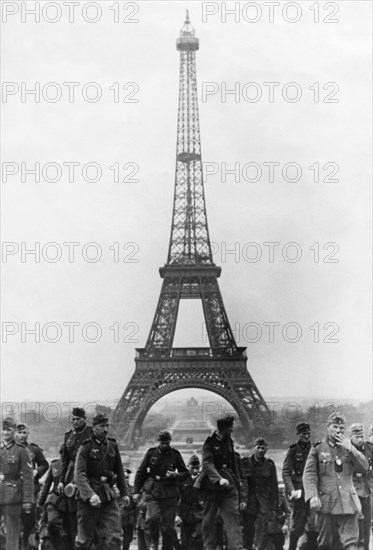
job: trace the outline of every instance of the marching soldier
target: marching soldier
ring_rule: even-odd
[[[358,516],[361,512],[361,506],[353,482],[353,475],[354,471],[364,474],[368,471],[368,462],[365,456],[355,448],[345,434],[346,420],[343,414],[339,412],[334,412],[328,417],[327,428],[327,437],[310,449],[303,475],[303,482],[305,493],[305,501],[310,503],[310,508],[317,511],[316,525],[318,532],[318,544],[320,550],[330,550],[341,545],[344,550],[358,550]]]
[[[189,475],[182,483],[180,487],[180,497],[178,515],[181,521],[181,550],[203,550],[202,535],[202,505],[200,500],[199,491],[194,485],[200,470],[201,464],[198,455],[192,455],[188,463]]]
[[[35,496],[34,489],[33,470],[29,453],[27,449],[21,444],[15,441],[16,424],[12,418],[5,418],[2,423],[2,441],[0,447],[0,516],[3,517],[6,531],[6,550],[15,550],[19,549],[19,543],[21,528],[21,514],[22,510],[26,513],[32,513]]]
[[[73,547],[77,531],[77,520],[76,516],[77,512],[76,489],[73,482],[75,461],[79,448],[85,440],[89,439],[93,434],[92,427],[86,424],[86,414],[84,409],[79,407],[72,408],[72,416],[71,418],[72,428],[65,433],[62,449],[61,469],[60,480],[58,486],[58,490],[61,494],[65,492],[67,497],[68,513],[67,517],[69,526],[70,545]]]
[[[246,550],[251,550],[255,536],[258,550],[265,550],[268,536],[268,522],[275,519],[278,508],[278,485],[276,467],[273,461],[269,458],[265,457],[268,447],[266,440],[262,437],[255,439],[254,448],[254,452],[252,456],[243,458],[243,463],[245,468],[248,484],[248,501],[247,510],[243,512],[244,528],[244,543]]]
[[[40,493],[38,505],[43,508],[43,513],[41,518],[40,527],[41,550],[70,550],[67,516],[67,497],[58,491],[58,486],[61,470],[61,459],[56,459],[51,461],[49,469]],[[62,455],[62,445],[59,453]]]
[[[75,543],[76,550],[87,550],[92,548],[92,543],[96,543],[98,548],[105,548],[105,550],[120,550],[123,541],[120,512],[116,497],[115,483],[125,504],[129,505],[123,468],[118,446],[115,440],[107,437],[109,422],[105,415],[98,413],[93,419],[93,435],[79,447],[75,465],[74,479],[79,491],[77,515],[78,525],[78,531]]]
[[[289,447],[283,464],[282,475],[288,497],[292,505],[290,525],[290,531],[289,550],[296,550],[298,541],[301,536],[305,531],[305,526],[310,515],[309,504],[305,502],[302,478],[306,462],[311,446],[310,440],[311,434],[309,424],[303,422],[297,425],[296,430],[298,440]],[[307,531],[305,545],[307,547],[314,547],[317,535],[314,531]]]
[[[188,472],[180,452],[170,446],[171,436],[169,432],[163,430],[158,437],[159,445],[148,450],[136,473],[134,485],[134,501],[138,501],[140,492],[143,490],[146,494],[145,499],[147,508],[145,524],[145,535],[149,545],[149,550],[157,550],[159,527],[163,538],[163,550],[173,550],[176,534],[174,526],[179,494],[179,483],[186,479]]]
[[[37,549],[38,547],[39,536],[37,522],[39,518],[37,516],[37,508],[36,504],[38,500],[38,495],[40,491],[40,483],[39,481],[48,470],[49,464],[45,457],[43,450],[37,444],[28,442],[29,430],[27,424],[23,423],[19,423],[16,428],[15,440],[27,448],[29,452],[33,469],[35,501],[31,513],[27,513],[23,510],[21,515],[23,531],[22,536],[22,547],[25,549]]]
[[[136,523],[137,508],[136,504],[133,499],[134,488],[132,484],[130,484],[129,479],[131,472],[127,467],[124,471],[126,485],[127,495],[129,499],[129,504],[127,505],[120,503],[119,505],[121,513],[121,522],[123,534],[123,546],[122,550],[129,550],[134,534],[134,530]]]
[[[203,542],[205,550],[215,550],[216,534],[215,520],[219,511],[224,524],[229,550],[243,550],[239,511],[240,474],[237,458],[235,454],[233,442],[231,436],[234,420],[234,416],[225,416],[217,421],[217,430],[207,438],[203,446],[202,460],[204,476],[201,482],[201,489],[204,503],[203,518]]]
[[[350,426],[350,436],[352,444],[365,456],[369,464],[369,469],[367,473],[354,472],[353,481],[361,504],[363,517],[359,522],[359,546],[363,547],[365,550],[369,550],[370,529],[372,516],[371,507],[371,499],[373,491],[373,443],[365,440],[364,433],[364,429],[362,424],[355,423]]]

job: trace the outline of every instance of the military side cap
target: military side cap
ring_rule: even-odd
[[[305,433],[309,433],[310,431],[310,426],[308,423],[302,422],[303,423],[299,423],[296,428],[296,433],[298,434]]]
[[[16,428],[16,423],[13,417],[7,417],[3,419],[2,423],[2,427],[3,429],[12,428]]]
[[[102,424],[108,424],[109,422],[109,420],[107,416],[106,416],[102,413],[98,413],[92,418],[92,422],[93,426],[99,425]]]
[[[72,411],[72,415],[78,417],[85,418],[86,416],[85,409],[80,407],[73,407]]]
[[[254,446],[268,446],[267,441],[262,437],[257,437],[254,442]]]
[[[28,425],[25,423],[18,423],[16,427],[17,431],[21,431],[28,430]]]
[[[188,466],[192,466],[199,467],[200,465],[200,461],[199,457],[195,454],[191,456],[188,462]]]
[[[232,427],[235,419],[236,418],[232,415],[227,415],[217,420],[217,425],[218,429],[223,428]]]
[[[161,431],[158,436],[158,441],[163,442],[167,442],[172,440],[170,432],[166,431]]]
[[[350,430],[350,435],[364,435],[364,428],[362,424],[360,423],[353,423],[350,427],[349,432]]]
[[[330,414],[327,421],[327,426],[334,424],[346,425],[347,421],[346,418],[341,412],[337,411]]]

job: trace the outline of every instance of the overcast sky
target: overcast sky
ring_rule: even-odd
[[[179,68],[179,54],[174,47],[188,7],[200,44],[197,61],[202,157],[209,173],[205,182],[208,222],[216,263],[223,268],[219,282],[225,306],[239,346],[247,346],[248,368],[263,396],[309,396],[371,399],[370,257],[371,187],[370,157],[371,95],[371,2],[318,2],[319,13],[310,8],[314,1],[275,5],[272,23],[268,7],[259,2],[249,8],[242,2],[236,16],[223,17],[223,3],[155,2],[80,2],[70,24],[68,7],[61,2],[45,9],[46,2],[3,2],[2,64],[6,92],[3,96],[2,315],[2,400],[85,401],[119,398],[133,373],[135,348],[145,346],[162,284],[157,270],[166,262],[170,233],[174,180]],[[184,301],[181,305],[175,345],[206,345],[200,301]],[[38,4],[41,12],[40,23],[20,9]],[[40,181],[22,169],[31,167],[40,162]],[[40,102],[24,91],[33,87],[40,82]],[[24,250],[33,248],[40,242],[40,263]],[[40,343],[27,331],[40,323]],[[79,163],[70,177],[67,163]],[[268,163],[276,163],[272,182]],[[237,175],[223,173],[236,165]],[[121,181],[115,182],[117,165]],[[224,96],[224,89],[238,92]]]

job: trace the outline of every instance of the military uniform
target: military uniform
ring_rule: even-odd
[[[40,493],[38,505],[44,508],[40,524],[40,536],[42,543],[41,550],[70,550],[69,545],[69,537],[67,519],[67,498],[64,494],[60,494],[58,490],[58,485],[61,472],[61,460],[57,459],[51,461],[50,467]]]
[[[82,444],[93,435],[92,427],[86,424],[85,424],[81,430],[77,430],[71,429],[66,432],[64,436],[64,441],[62,451],[62,459],[60,480],[65,486],[73,482],[74,478],[74,470],[76,458],[79,449]],[[73,546],[77,531],[77,505],[75,495],[67,498],[68,511],[69,533],[71,546]]]
[[[265,458],[261,461],[257,461],[254,455],[250,457],[246,457],[242,459],[246,474],[248,483],[248,492],[247,509],[243,512],[244,524],[243,532],[244,536],[244,547],[250,550],[253,544],[254,536],[256,537],[258,550],[262,550],[266,547],[267,539],[267,530],[269,520],[275,518],[278,506],[278,485],[276,467],[273,461],[269,458]]]
[[[284,524],[289,528],[289,523],[291,511],[284,495],[282,491],[279,494],[279,501],[277,510],[276,515],[273,520],[268,523],[268,550],[283,550],[284,545],[285,541],[285,535],[283,531]]]
[[[179,451],[171,447],[163,449],[159,446],[148,450],[136,473],[134,484],[134,490],[135,494],[139,494],[143,490],[145,493],[145,500],[147,508],[145,524],[145,536],[154,549],[157,545],[159,526],[161,530],[163,538],[163,550],[172,550],[174,544],[176,532],[175,533],[174,525],[179,494],[179,482],[183,481],[188,475],[188,471],[181,455]],[[166,478],[166,471],[178,472],[176,478]]]
[[[134,489],[131,484],[127,483],[126,485],[127,491],[127,495],[130,500],[128,506],[121,502],[119,506],[121,514],[121,521],[123,536],[123,550],[129,550],[131,542],[132,542],[134,533],[134,529],[136,524],[136,514],[137,516],[136,504],[133,499]]]
[[[353,484],[353,471],[364,473],[368,470],[368,462],[364,455],[352,447],[349,452],[344,446],[336,446],[328,436],[326,439],[312,447],[308,456],[303,476],[303,482],[306,502],[317,496],[321,502],[321,507],[317,514],[316,526],[319,533],[318,542],[320,550],[330,550],[333,546],[333,542],[339,536],[343,549],[357,550],[358,541],[358,515],[361,511],[361,505],[355,488]]]
[[[28,451],[23,444],[16,443],[14,440],[8,443],[2,442],[0,445],[0,515],[4,517],[4,522],[7,534],[6,539],[6,550],[15,550],[19,548],[19,538],[21,530],[21,518],[22,504],[33,503],[35,498],[34,489],[33,471],[30,456]]]
[[[121,497],[126,496],[126,486],[123,468],[118,446],[114,438],[104,438],[100,439],[94,434],[90,439],[84,442],[79,449],[76,459],[74,479],[79,491],[77,516],[78,524],[78,532],[75,543],[76,550],[93,548],[109,550],[120,550],[123,538],[121,524],[120,512],[115,493],[114,484],[116,484]],[[96,494],[100,498],[101,504],[97,507],[91,506],[89,499]]]
[[[359,545],[363,546],[365,550],[369,550],[370,529],[372,516],[371,505],[371,500],[373,492],[373,442],[365,441],[362,447],[357,448],[368,460],[369,469],[366,473],[354,472],[353,477],[353,482],[355,487],[361,504],[363,517],[359,522]]]
[[[36,504],[40,490],[40,480],[48,470],[49,464],[44,454],[43,450],[37,444],[25,442],[24,445],[29,452],[33,470],[37,470],[37,472],[34,476],[34,481],[35,503],[31,512],[22,511],[21,517],[22,521],[23,531],[22,535],[23,545],[25,549],[30,548],[37,548],[39,536],[37,523],[38,521]],[[33,545],[29,543],[31,534],[34,541]]]
[[[194,485],[194,480],[189,474],[188,478],[183,481],[180,487],[180,497],[178,513],[182,521],[181,528],[181,550],[202,550],[203,546],[202,539],[202,516],[203,510],[201,501],[199,491]]]
[[[291,505],[290,536],[289,550],[295,550],[299,539],[304,532],[310,512],[309,503],[305,503],[302,478],[306,462],[311,446],[310,442],[305,443],[298,441],[290,446],[288,450],[283,464],[282,475],[286,491],[290,495],[293,490],[297,491],[301,490],[301,497],[293,501]],[[307,531],[307,541],[303,544],[307,547],[312,545],[316,541],[312,541],[312,532]],[[314,532],[314,539],[316,535]]]
[[[233,442],[230,436],[222,438],[217,431],[211,435],[207,438],[203,446],[202,457],[203,472],[206,474],[201,483],[204,504],[203,517],[203,541],[205,550],[214,550],[216,539],[215,519],[219,511],[225,527],[229,550],[243,550],[239,511],[239,502],[241,485],[240,474],[237,456],[235,455]],[[219,480],[226,479],[230,482],[228,486],[221,486]]]

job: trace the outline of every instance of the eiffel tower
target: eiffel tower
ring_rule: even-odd
[[[199,47],[199,41],[191,24],[187,13],[185,23],[175,46],[180,53],[180,72],[177,139],[176,171],[172,223],[167,262],[159,271],[163,282],[157,307],[145,348],[137,349],[135,371],[114,412],[114,421],[120,429],[122,442],[127,446],[133,445],[141,432],[141,426],[148,412],[155,402],[168,393],[185,388],[199,388],[211,391],[226,399],[237,413],[244,428],[250,429],[255,419],[264,420],[268,413],[267,406],[247,369],[246,348],[237,346],[226,313],[217,280],[221,273],[221,268],[215,265],[212,256],[206,212],[203,180],[197,91],[195,54]],[[177,320],[180,299],[201,299],[210,348],[174,348],[173,343]]]

